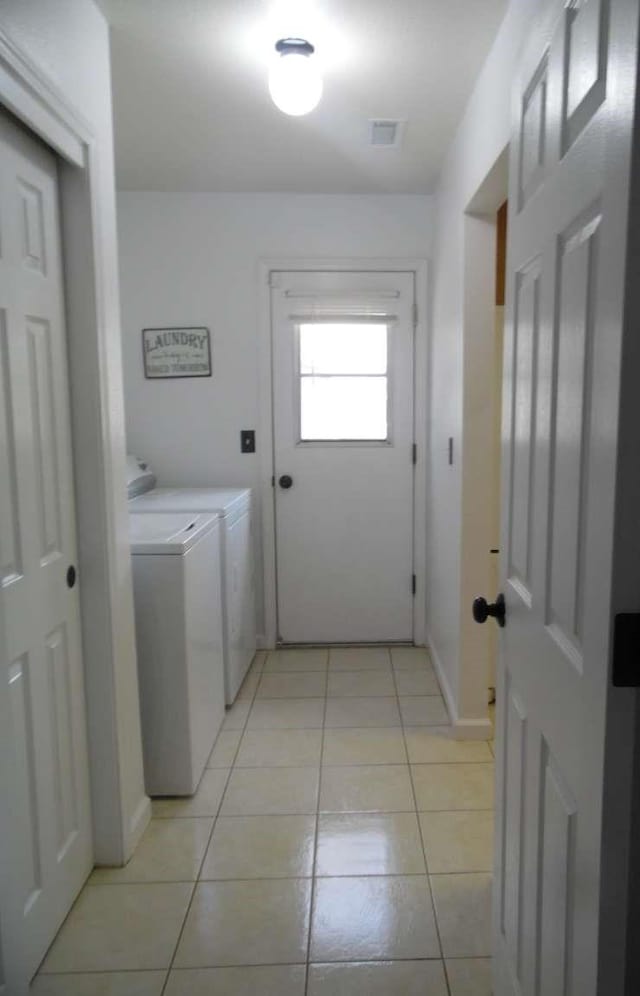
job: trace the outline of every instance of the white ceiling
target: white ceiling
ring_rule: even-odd
[[[177,191],[263,191],[345,193],[430,193],[445,153],[506,7],[506,0],[100,0],[111,24],[117,180],[119,189]],[[267,71],[276,39],[287,36],[303,36],[313,43],[324,78],[324,96],[318,108],[305,118],[287,118],[272,105],[267,90]],[[367,144],[369,118],[406,119],[401,149],[370,148]]]

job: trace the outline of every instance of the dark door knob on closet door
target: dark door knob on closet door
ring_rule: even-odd
[[[288,489],[292,487],[293,481],[292,476],[285,474],[279,477],[279,484],[282,489]]]
[[[506,604],[503,594],[499,594],[496,599],[495,603],[488,603],[484,597],[480,596],[474,599],[472,609],[473,617],[476,622],[482,624],[490,617],[494,618],[500,627],[504,627],[506,623]]]
[[[74,565],[70,565],[67,570],[66,575],[66,581],[68,588],[72,589],[75,586],[77,574],[76,569]]]

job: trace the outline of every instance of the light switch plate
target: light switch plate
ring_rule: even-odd
[[[247,430],[241,430],[240,437],[241,435],[241,453],[255,453],[255,430],[245,429]]]

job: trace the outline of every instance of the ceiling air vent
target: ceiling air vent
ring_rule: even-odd
[[[377,147],[390,147],[397,148],[400,144],[403,122],[398,120],[384,119],[376,119],[369,122],[369,145]]]

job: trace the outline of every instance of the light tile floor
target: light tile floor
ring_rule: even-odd
[[[453,741],[449,736],[446,710],[426,651],[412,648],[282,650],[257,656],[235,705],[228,713],[196,796],[187,800],[155,800],[151,823],[127,868],[95,870],[50,950],[32,989],[39,996],[318,996],[490,996],[490,900],[493,823],[493,753],[490,744]]]

